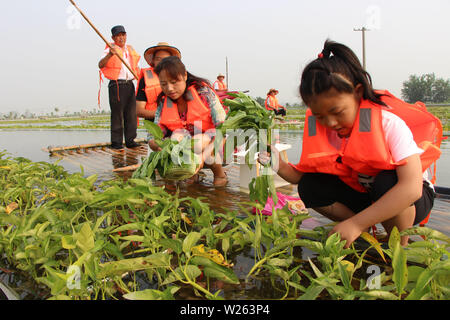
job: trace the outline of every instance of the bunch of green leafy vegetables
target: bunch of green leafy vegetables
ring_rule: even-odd
[[[143,162],[141,166],[133,173],[132,178],[141,178],[150,177],[151,179],[155,179],[157,170],[160,176],[165,179],[172,180],[183,180],[192,177],[198,170],[200,163],[200,156],[195,153],[193,146],[194,140],[187,136],[180,141],[169,139],[163,139],[163,132],[159,126],[150,121],[146,120],[144,126],[153,137],[156,143],[161,149],[160,151],[151,152],[147,158]]]
[[[273,145],[272,132],[275,125],[275,114],[261,106],[258,102],[249,96],[243,93],[227,93],[235,99],[225,99],[223,102],[229,109],[226,119],[218,128],[224,135],[229,130],[242,130],[244,135],[246,134],[245,130],[253,130],[256,134],[257,144],[252,144],[249,138],[244,141],[246,151],[249,150],[246,155],[246,160],[247,165],[252,166],[254,152],[260,150],[266,150],[270,152],[269,145]],[[253,179],[249,184],[250,196],[251,200],[264,204],[269,196],[273,197],[275,204],[277,201],[277,196],[273,180],[273,175],[271,163],[267,163],[261,171],[263,174]],[[265,142],[263,137],[267,138]]]
[[[227,93],[235,99],[225,99],[223,103],[224,105],[228,106],[229,110],[226,119],[218,129],[222,130],[222,134],[226,134],[226,130],[232,129],[233,130],[240,129],[244,130],[249,129],[253,129],[257,130],[264,129],[268,130],[273,128],[275,114],[261,106],[257,101],[243,93]]]

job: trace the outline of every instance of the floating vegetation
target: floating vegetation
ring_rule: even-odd
[[[286,206],[269,217],[251,213],[253,206],[262,210],[262,205],[250,201],[240,204],[241,210],[216,213],[201,198],[179,197],[178,193],[170,194],[164,188],[153,186],[150,179],[113,180],[99,183],[96,176],[83,177],[83,173],[68,174],[60,165],[43,162],[32,162],[23,158],[9,158],[6,153],[0,153],[0,250],[2,265],[8,265],[11,272],[25,274],[36,283],[37,297],[44,299],[182,299],[187,296],[205,299],[227,299],[228,293],[259,281],[269,285],[274,290],[268,290],[271,299],[450,299],[450,262],[448,258],[450,241],[446,235],[428,228],[411,228],[401,233],[394,231],[386,244],[382,245],[365,233],[357,245],[345,250],[338,234],[327,237],[330,227],[324,226],[310,231],[301,227],[303,221],[310,217],[306,214],[293,215]],[[404,234],[425,236],[426,240],[416,241],[405,247],[400,246],[400,237]],[[313,252],[309,257],[303,257],[302,250]],[[249,266],[242,266],[242,260],[251,261]],[[250,259],[241,259],[250,252]]]

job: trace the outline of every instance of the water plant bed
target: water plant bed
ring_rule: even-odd
[[[150,179],[118,179],[99,182],[96,175],[85,177],[79,173],[70,174],[57,164],[30,161],[23,158],[12,158],[0,153],[0,187],[3,191],[0,197],[0,280],[21,298],[30,299],[293,299],[448,299],[450,271],[448,256],[449,237],[430,228],[413,228],[403,233],[426,236],[426,240],[418,240],[404,248],[399,245],[400,234],[394,231],[386,244],[382,246],[367,233],[355,246],[345,250],[337,235],[326,238],[331,226],[322,226],[311,230],[301,226],[311,217],[307,214],[293,215],[286,207],[271,216],[252,214],[252,207],[263,209],[259,204],[249,201],[237,203],[238,210],[223,208],[223,212],[214,211],[201,197],[182,196],[177,188],[170,190],[154,185]]]

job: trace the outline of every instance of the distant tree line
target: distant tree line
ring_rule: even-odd
[[[0,113],[0,120],[8,120],[29,119],[33,119],[53,117],[75,117],[80,116],[101,115],[105,115],[110,114],[110,110],[100,110],[97,108],[93,108],[91,111],[84,109],[80,111],[76,111],[71,113],[66,110],[64,114],[60,114],[60,109],[55,106],[54,111],[44,114],[39,114],[33,113],[28,110],[21,114],[16,111],[11,111],[7,113]]]
[[[413,103],[417,101],[421,101],[425,103],[445,103],[450,102],[450,80],[445,80],[441,78],[437,78],[433,72],[428,74],[424,74],[420,76],[414,75],[410,75],[408,80],[403,83],[403,87],[401,91],[402,97],[406,102]]]

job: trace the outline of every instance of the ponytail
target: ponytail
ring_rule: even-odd
[[[334,88],[339,92],[352,93],[357,85],[361,84],[363,88],[363,98],[371,101],[377,104],[385,106],[380,97],[383,95],[375,93],[370,75],[365,71],[356,55],[351,49],[344,45],[327,39],[324,44],[323,50],[316,59],[308,64],[303,71],[299,91],[301,96],[306,105],[316,95],[320,94]]]

